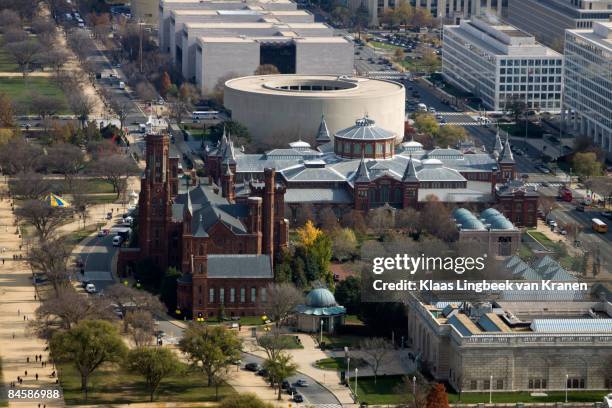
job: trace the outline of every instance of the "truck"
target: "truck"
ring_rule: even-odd
[[[571,190],[565,186],[561,186],[558,191],[558,198],[563,201],[570,202],[573,200],[573,195]]]

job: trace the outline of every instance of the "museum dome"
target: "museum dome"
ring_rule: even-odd
[[[313,308],[323,308],[337,306],[337,303],[333,294],[328,289],[324,288],[316,288],[309,292],[306,298],[306,305]]]
[[[337,156],[348,158],[359,158],[363,157],[367,159],[381,159],[392,158],[394,153],[396,135],[392,132],[377,126],[374,120],[367,116],[355,120],[355,125],[338,131],[334,136],[334,150]]]

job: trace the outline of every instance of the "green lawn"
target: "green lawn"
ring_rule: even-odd
[[[529,403],[544,403],[565,402],[565,391],[556,391],[554,392],[546,392],[547,396],[543,397],[536,397],[532,396],[527,392],[503,392],[501,393],[493,392],[492,397],[493,403],[514,403],[518,402]],[[568,393],[568,402],[601,402],[606,392],[604,391],[572,391]],[[489,399],[489,393],[462,393],[461,398],[461,402],[468,403],[488,403]],[[454,402],[459,401],[458,394],[449,394],[449,402]]]
[[[15,62],[12,56],[8,54],[4,48],[0,46],[0,72],[19,72],[19,67]]]
[[[398,393],[398,388],[403,381],[403,377],[399,375],[391,376],[379,376],[375,385],[374,381],[374,377],[359,377],[357,382],[358,390],[358,397],[360,402],[366,402],[371,405],[376,404],[398,404],[407,402],[408,396]],[[537,397],[531,396],[529,392],[493,392],[491,400],[495,403],[514,403],[518,402],[529,403],[542,403],[565,402],[565,391],[556,391],[554,392],[547,392],[545,397]],[[568,402],[600,402],[607,391],[569,391],[568,396]],[[480,403],[488,403],[489,399],[489,393],[469,393],[465,392],[461,394],[461,402],[473,404]],[[451,403],[459,401],[459,395],[455,393],[448,393],[448,399]],[[354,379],[351,375],[351,388],[354,388]]]
[[[349,335],[340,335],[332,336],[323,334],[323,340],[326,348],[341,348],[348,347],[352,348],[358,346],[360,341],[366,337],[355,336]],[[315,338],[316,342],[319,342],[321,336],[312,334]]]
[[[359,318],[357,315],[346,315],[345,318],[345,324],[356,325],[363,325],[363,323]]]
[[[121,367],[107,365],[99,369],[91,376],[89,397],[86,403],[91,404],[125,404],[141,402],[148,402],[148,397],[143,379],[139,376],[125,372]],[[170,402],[206,402],[215,400],[215,387],[206,387],[206,377],[199,372],[194,371],[170,377],[162,381],[157,396],[157,401]],[[60,378],[65,400],[67,405],[77,405],[85,403],[80,388],[80,378],[77,371],[71,366],[60,366]],[[219,388],[219,394],[220,398],[236,393],[230,386],[224,385]]]
[[[87,227],[77,230],[63,236],[63,238],[66,245],[70,247],[74,247],[87,237],[93,234],[98,231],[101,227],[105,225],[104,223],[98,223],[96,224],[88,225]]]
[[[552,241],[545,235],[541,232],[537,231],[530,231],[529,234],[530,235],[535,239],[545,246],[549,246],[553,244],[553,241]]]
[[[116,193],[112,193],[110,194],[106,194],[88,195],[88,198],[91,204],[107,204],[114,203],[118,200],[117,199]]]
[[[67,108],[66,97],[60,89],[54,82],[53,78],[39,77],[29,77],[25,79],[21,77],[4,77],[0,78],[0,92],[4,93],[13,101],[17,108],[17,113],[24,114],[30,113],[28,107],[29,97],[31,92],[35,92],[44,95],[58,98],[61,106],[58,113],[62,114],[66,114],[70,113]]]
[[[347,369],[346,360],[344,357],[333,357],[319,360],[315,363],[316,367],[326,370],[334,370],[338,371]],[[351,358],[349,369],[353,370],[355,368],[365,367],[368,363],[366,361],[360,358]]]

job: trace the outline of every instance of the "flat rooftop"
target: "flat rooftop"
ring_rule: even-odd
[[[247,22],[243,23],[239,22],[210,22],[204,23],[190,22],[185,24],[186,29],[203,29],[208,28],[212,29],[233,28],[239,29],[243,28],[276,28],[281,29],[285,28],[292,29],[332,29],[324,23],[279,23],[281,24],[262,22]]]
[[[528,302],[493,302],[480,304],[458,301],[440,301],[433,304],[422,304],[439,324],[451,325],[464,336],[517,333],[518,334],[571,333],[575,334],[612,333],[612,304],[605,302],[588,301],[580,302]]]
[[[246,7],[249,3],[243,0],[160,0],[160,6],[168,5],[185,4],[210,3],[244,3]],[[292,3],[292,0],[253,0],[252,3],[256,3],[271,4],[271,3],[286,4]]]
[[[219,37],[207,36],[202,36],[198,37],[197,41],[202,44],[207,43],[227,43],[232,42],[236,43],[241,42],[275,42],[294,41],[297,43],[312,43],[329,44],[350,43],[342,37],[300,37],[294,32],[282,32],[283,36],[223,36]]]
[[[589,29],[567,30],[573,34],[581,37],[586,40],[611,53],[612,53],[612,21],[607,22],[593,22],[593,28]]]
[[[306,11],[302,10],[281,11],[260,9],[258,10],[249,9],[237,10],[214,10],[206,9],[208,10],[192,9],[178,9],[171,11],[171,16],[205,16],[228,15],[260,15],[264,16],[268,15],[289,16],[307,16],[311,14]]]
[[[388,95],[396,92],[404,93],[404,86],[398,83],[386,80],[329,75],[302,75],[280,74],[278,75],[250,76],[232,79],[226,82],[225,87],[241,92],[293,97],[316,98],[349,98],[353,99],[361,97],[370,98],[380,95]],[[330,40],[341,38],[345,42],[342,37],[331,37]],[[300,41],[305,39],[297,39]]]

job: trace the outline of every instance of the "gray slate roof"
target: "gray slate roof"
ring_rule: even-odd
[[[273,277],[271,260],[269,255],[242,254],[222,255],[208,255],[208,278],[225,278],[252,279],[261,278],[270,279]]]
[[[373,120],[366,117],[357,120],[354,126],[336,132],[335,136],[346,139],[369,140],[375,140],[394,139],[395,135],[391,132],[377,126]]]

